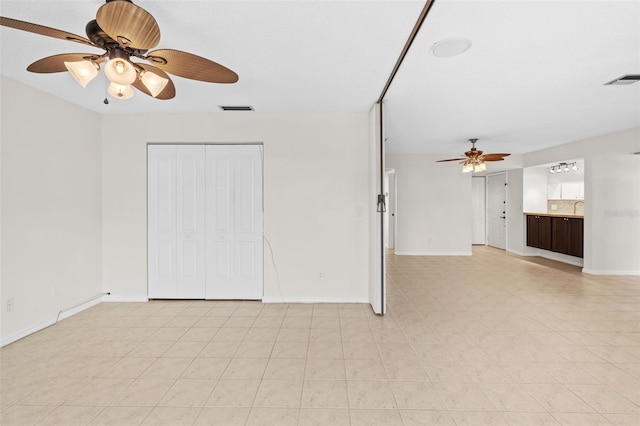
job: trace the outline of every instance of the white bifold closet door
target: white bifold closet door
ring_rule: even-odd
[[[208,297],[218,299],[261,299],[263,294],[263,263],[262,174],[262,161],[259,145],[208,145],[206,149],[206,191],[207,263],[206,292]]]
[[[259,145],[148,145],[148,269],[150,298],[201,299],[261,299],[263,294],[262,269],[262,159]]]
[[[148,150],[148,249],[149,283],[149,296],[153,298],[174,298],[197,299],[205,297],[205,188],[204,184],[205,172],[204,146],[187,146],[149,145]]]

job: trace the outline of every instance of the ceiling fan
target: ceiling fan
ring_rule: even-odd
[[[501,153],[483,154],[483,151],[476,149],[475,144],[478,140],[476,137],[468,140],[472,143],[472,148],[464,153],[466,158],[455,158],[436,161],[440,162],[460,161],[463,166],[462,172],[479,172],[487,170],[485,162],[494,161],[503,161],[505,157],[511,155],[507,153]]]
[[[132,86],[144,93],[158,99],[172,99],[175,95],[175,87],[167,73],[193,80],[216,83],[234,83],[238,81],[238,75],[230,69],[210,60],[184,51],[168,49],[148,50],[157,46],[160,40],[160,32],[157,22],[150,13],[128,0],[108,0],[97,10],[96,19],[86,24],[86,38],[64,31],[32,23],[0,16],[0,25],[37,34],[75,42],[105,50],[103,54],[85,53],[69,53],[54,55],[38,60],[27,67],[28,71],[36,73],[54,73],[68,71],[81,86],[85,87],[98,73],[101,64],[105,63],[105,74],[111,83],[108,90],[109,94],[120,99],[127,99],[134,95]],[[133,58],[144,60],[150,63],[134,62]]]

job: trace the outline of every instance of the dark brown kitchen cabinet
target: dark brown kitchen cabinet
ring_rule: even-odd
[[[583,257],[583,218],[577,218],[536,215],[527,215],[527,245],[533,247],[539,248],[578,257]]]
[[[533,247],[539,248],[547,250],[551,250],[552,246],[552,234],[551,217],[535,215],[527,215],[527,245]]]
[[[578,257],[583,258],[583,247],[584,243],[583,239],[584,231],[584,218],[568,218],[569,227],[568,242],[567,254]]]
[[[552,245],[551,250],[555,252],[564,253],[566,254],[568,249],[568,243],[569,227],[568,218],[562,217],[551,217],[552,225]]]

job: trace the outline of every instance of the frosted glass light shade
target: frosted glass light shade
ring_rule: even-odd
[[[152,72],[146,71],[142,73],[141,80],[142,82],[149,91],[153,97],[157,97],[164,89],[168,83],[169,80]]]
[[[474,172],[480,172],[485,171],[487,170],[486,163],[482,162],[480,162],[474,166]]]
[[[112,82],[108,89],[108,93],[115,98],[120,99],[127,99],[131,98],[134,94],[133,89],[128,85],[120,85]]]
[[[474,168],[473,164],[469,162],[463,164],[463,168],[462,169],[463,173],[473,172]]]
[[[121,85],[130,85],[135,81],[137,74],[132,64],[127,61],[127,60],[119,58],[115,58],[108,61],[105,67],[105,74],[111,82]]]
[[[85,88],[90,81],[95,78],[98,73],[99,67],[91,61],[86,60],[77,61],[69,62],[65,61],[64,64],[67,69],[72,76],[78,83],[80,85]]]

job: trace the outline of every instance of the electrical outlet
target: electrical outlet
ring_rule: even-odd
[[[318,275],[319,279],[324,279],[324,273],[323,271],[319,271]]]
[[[12,312],[14,309],[14,299],[12,298],[8,298],[6,302],[6,308],[7,312]]]

